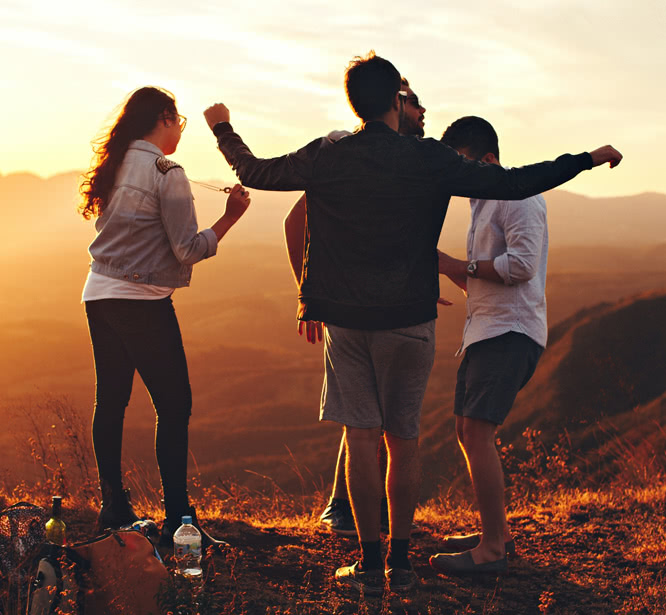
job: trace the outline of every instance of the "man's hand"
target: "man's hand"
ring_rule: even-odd
[[[322,342],[323,336],[323,323],[319,321],[298,321],[298,331],[299,335],[303,335],[304,328],[306,333],[306,338],[308,342],[314,344],[318,341]]]
[[[444,306],[449,306],[453,305],[453,303],[441,297],[437,299],[437,303]]]
[[[230,113],[228,108],[222,103],[217,103],[204,110],[204,116],[211,130],[217,123],[230,121]]]
[[[622,154],[610,145],[607,145],[589,152],[592,158],[593,163],[593,167],[599,166],[606,163],[610,163],[610,168],[613,168],[619,164],[623,157]]]
[[[467,280],[466,265],[467,265],[466,261],[462,261],[454,258],[443,252],[437,249],[438,257],[438,269],[439,273],[447,276],[455,284],[465,292],[467,289],[466,284]]]
[[[236,184],[231,190],[226,203],[225,216],[234,222],[241,218],[249,206],[251,199],[248,191],[244,189],[242,185]]]

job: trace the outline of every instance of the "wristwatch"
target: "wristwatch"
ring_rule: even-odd
[[[466,269],[467,271],[467,276],[474,278],[477,276],[478,265],[478,261],[475,259],[471,260],[470,260],[468,264]]]

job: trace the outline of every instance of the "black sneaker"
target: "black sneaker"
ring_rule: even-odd
[[[342,536],[356,536],[356,529],[352,512],[349,500],[336,498],[331,498],[320,517],[320,524],[328,529],[332,532]]]
[[[335,573],[335,578],[338,585],[343,586],[349,586],[354,588],[368,596],[379,596],[383,594],[385,582],[384,570],[380,569],[362,570],[358,561],[352,565],[338,568]]]
[[[406,570],[408,569],[386,567],[385,572],[385,576],[391,591],[397,593],[407,592],[416,586],[419,582],[418,578],[413,569]]]

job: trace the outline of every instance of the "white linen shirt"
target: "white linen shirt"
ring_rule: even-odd
[[[471,344],[513,331],[527,335],[542,347],[546,347],[547,335],[546,300],[545,295],[548,243],[547,214],[545,200],[540,194],[520,201],[506,201],[471,199],[471,221],[467,241],[467,260],[493,260],[494,269],[504,279],[504,284],[476,278],[467,277],[467,317],[463,333],[463,342],[457,354],[461,354]]]

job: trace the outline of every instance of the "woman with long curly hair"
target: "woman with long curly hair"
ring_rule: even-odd
[[[124,415],[130,397],[135,369],[141,376],[156,410],[156,453],[164,496],[165,517],[160,542],[168,546],[184,515],[191,515],[200,530],[195,511],[190,505],[187,490],[188,427],[192,401],[187,365],[180,330],[170,296],[176,288],[189,286],[193,264],[216,254],[218,242],[246,211],[251,199],[240,184],[231,189],[224,214],[211,227],[199,232],[190,186],[181,166],[163,157],[175,152],[187,119],[178,114],[173,94],[157,87],[143,87],[130,94],[110,131],[97,142],[96,159],[82,181],[80,211],[85,218],[96,217],[96,237],[89,247],[92,265],[82,293],[93,350],[96,378],[96,394],[92,431],[102,499],[97,529],[119,527],[137,520],[122,479],[121,456]],[[203,547],[223,544],[202,530]]]

